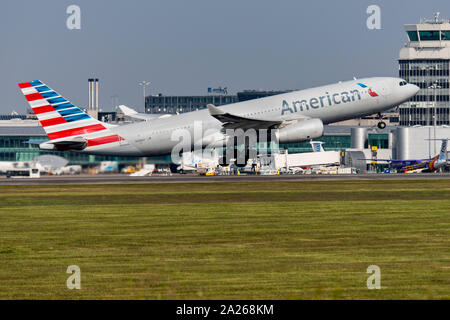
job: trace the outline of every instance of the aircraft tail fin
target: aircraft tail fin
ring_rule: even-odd
[[[442,139],[442,143],[440,152],[439,156],[439,160],[442,161],[446,161],[447,157],[447,149],[448,139]]]
[[[323,145],[323,142],[319,141],[310,141],[310,143],[313,149],[313,152],[324,152],[324,149],[322,145]]]
[[[89,146],[93,146],[120,141],[122,138],[117,135],[112,135],[109,129],[111,125],[102,122],[92,117],[79,108],[75,106],[66,99],[39,80],[35,80],[18,84],[27,101],[40,122],[50,141],[43,144],[46,149],[54,149],[65,148],[81,150]]]

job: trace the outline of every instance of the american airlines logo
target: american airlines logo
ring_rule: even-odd
[[[283,100],[282,105],[281,116],[288,112],[292,113],[296,112],[300,112],[307,111],[311,109],[318,109],[327,106],[337,105],[343,103],[348,103],[356,100],[361,100],[361,94],[359,90],[355,89],[350,91],[344,91],[339,93],[335,93],[331,94],[327,92],[322,96],[312,98],[308,100],[304,99],[302,100],[292,101],[290,105],[286,100]],[[377,98],[378,94],[374,92],[370,87],[368,90],[369,95]],[[367,86],[361,83],[356,84],[363,88],[367,88]]]
[[[376,97],[379,95],[375,92],[370,88],[369,87],[368,92],[371,97]],[[363,88],[367,88],[367,86],[361,83],[357,83],[357,85],[361,86]]]

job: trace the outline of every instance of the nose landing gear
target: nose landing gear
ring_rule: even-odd
[[[378,128],[380,129],[384,129],[386,127],[386,123],[382,121],[380,121],[377,125]]]
[[[386,124],[383,120],[382,122],[383,115],[380,113],[378,113],[378,117],[380,121],[378,122],[377,126],[379,129],[383,129],[386,128]]]

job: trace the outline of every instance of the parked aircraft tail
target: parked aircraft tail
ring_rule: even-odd
[[[447,161],[447,150],[448,142],[449,138],[442,138],[440,139],[426,139],[424,140],[433,141],[440,141],[442,142],[440,151],[439,155],[435,156],[434,158],[439,161]]]
[[[446,161],[447,159],[447,149],[448,139],[442,139],[442,143],[440,152],[439,157],[439,161]]]
[[[313,152],[324,152],[324,150],[323,146],[322,146],[324,142],[318,141],[310,141],[310,143],[313,149]]]

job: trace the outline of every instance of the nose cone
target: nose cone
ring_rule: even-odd
[[[404,87],[405,89],[405,93],[408,99],[413,97],[418,93],[420,89],[417,85],[412,84],[408,84]]]
[[[408,84],[411,86],[411,89],[413,93],[413,95],[415,95],[419,92],[420,88],[416,85],[412,84]]]

